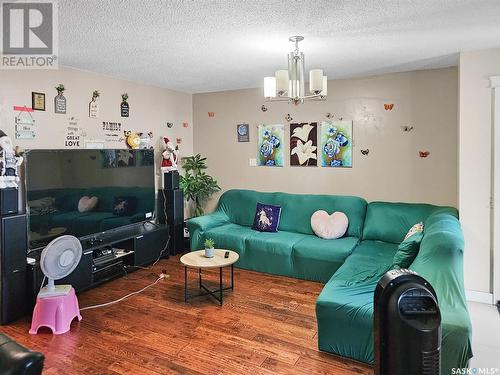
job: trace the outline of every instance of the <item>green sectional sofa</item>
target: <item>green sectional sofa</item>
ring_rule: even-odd
[[[320,350],[372,364],[374,359],[373,336],[373,294],[379,278],[390,268],[398,246],[411,226],[423,220],[425,226],[423,238],[418,255],[409,268],[417,272],[432,284],[437,294],[442,316],[442,374],[450,374],[452,368],[465,368],[472,355],[470,342],[471,326],[465,298],[463,282],[463,237],[455,208],[423,204],[376,202],[368,203],[362,198],[350,196],[320,195],[305,195],[282,193],[268,193],[246,190],[229,190],[221,196],[217,209],[213,213],[188,220],[192,250],[202,249],[205,238],[213,238],[218,247],[234,250],[241,256],[236,267],[262,272],[326,283],[317,300],[316,311],[318,326],[318,344]],[[334,240],[323,240],[313,234],[310,224],[310,216],[320,208],[328,212],[343,211],[350,221],[347,232],[342,238]],[[257,202],[282,206],[281,218],[278,233],[263,233],[252,229]]]

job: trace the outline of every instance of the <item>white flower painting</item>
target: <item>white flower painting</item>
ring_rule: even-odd
[[[291,166],[317,166],[317,123],[299,123],[290,124],[290,162]]]

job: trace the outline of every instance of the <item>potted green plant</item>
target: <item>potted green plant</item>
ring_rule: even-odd
[[[205,169],[207,169],[206,162],[206,158],[202,158],[200,154],[196,154],[198,155],[182,158],[183,163],[182,167],[186,173],[180,177],[180,186],[187,201],[194,201],[194,208],[192,217],[202,216],[205,213],[203,207],[207,200],[216,192],[221,190],[216,181],[212,176],[206,174]]]
[[[214,257],[215,250],[214,249],[215,243],[213,239],[211,238],[209,238],[204,241],[205,253],[205,257],[210,258]]]

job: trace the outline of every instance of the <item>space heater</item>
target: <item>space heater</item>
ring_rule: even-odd
[[[375,375],[440,375],[441,326],[441,317],[436,294],[431,285],[423,278],[411,270],[400,269],[387,272],[379,281],[374,294],[374,309]]]

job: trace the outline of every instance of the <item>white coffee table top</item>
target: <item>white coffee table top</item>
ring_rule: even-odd
[[[220,249],[214,249],[214,257],[208,258],[204,256],[205,251],[203,250],[194,251],[186,254],[181,257],[180,260],[183,265],[187,267],[200,268],[218,268],[228,266],[235,263],[239,259],[239,255],[235,252],[230,250]],[[225,251],[229,251],[229,257],[224,259]]]

